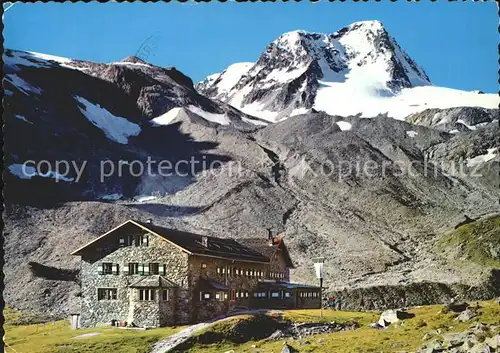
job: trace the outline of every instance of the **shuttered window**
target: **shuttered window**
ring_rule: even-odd
[[[119,274],[119,265],[117,264],[112,264],[112,274],[117,275]]]
[[[98,300],[116,300],[117,298],[117,288],[98,288],[97,292],[98,296]]]
[[[164,264],[160,264],[159,267],[159,274],[161,275],[165,275],[166,273],[166,265]]]
[[[124,270],[124,274],[134,275],[139,274],[139,263],[128,263],[128,266],[126,266],[127,272],[126,270],[125,272],[125,267]]]
[[[98,273],[101,274],[105,275],[108,274],[117,274],[118,268],[117,269],[117,264],[109,263],[101,263],[98,267]]]
[[[159,269],[159,263],[149,263],[149,268],[150,274],[155,275],[156,275],[160,274]]]

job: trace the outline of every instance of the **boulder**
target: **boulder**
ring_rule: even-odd
[[[390,309],[392,310],[387,310],[382,313],[378,321],[378,325],[382,327],[386,327],[401,320],[413,317],[416,315],[403,311],[398,310],[394,310]]]
[[[497,334],[496,336],[489,338],[486,339],[485,342],[489,347],[496,350],[500,350],[500,335]]]
[[[469,304],[465,302],[452,302],[446,306],[445,311],[450,312],[460,313],[466,310],[469,306]]]
[[[453,347],[462,346],[463,344],[467,338],[467,333],[463,332],[461,333],[453,333],[443,334],[443,338],[446,346],[449,347]]]
[[[492,350],[487,344],[483,342],[484,343],[479,343],[475,345],[466,352],[470,353],[492,353],[496,351],[497,350]]]
[[[462,322],[466,322],[477,316],[477,312],[473,310],[469,309],[467,309],[460,313],[460,315],[455,319],[458,321]]]
[[[298,351],[289,345],[285,343],[282,348],[281,353],[293,353],[298,352]]]
[[[267,338],[270,339],[275,340],[280,339],[284,337],[284,333],[280,330],[279,329],[277,330]]]

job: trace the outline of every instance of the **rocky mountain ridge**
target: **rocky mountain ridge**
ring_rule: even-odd
[[[228,104],[198,94],[187,76],[173,68],[159,68],[132,56],[118,63],[102,64],[9,50],[4,54],[5,160],[5,248],[6,302],[13,307],[63,315],[78,307],[78,276],[59,278],[38,273],[40,268],[66,269],[65,273],[77,273],[78,259],[68,253],[129,218],[152,219],[155,223],[211,235],[234,237],[267,237],[267,228],[287,234],[285,240],[297,267],[293,280],[313,282],[312,257],[325,256],[327,261],[325,284],[330,292],[346,289],[373,302],[387,294],[396,301],[406,297],[408,305],[418,303],[414,292],[433,288],[426,301],[438,301],[462,291],[465,283],[478,289],[470,292],[477,296],[498,295],[498,269],[471,263],[460,267],[432,250],[443,234],[463,220],[464,214],[476,218],[500,211],[498,185],[500,133],[497,110],[481,107],[426,110],[403,121],[378,114],[369,119],[354,115],[334,115],[312,110],[270,125],[260,116],[249,115]],[[201,163],[168,176],[129,172],[122,175],[111,174],[102,180],[102,161],[146,162],[148,158],[175,163],[192,159]],[[87,162],[80,179],[76,170],[40,171],[29,177],[20,169],[25,160],[68,161]],[[403,91],[409,82],[401,77],[388,88]],[[343,65],[332,58],[329,70]],[[271,81],[263,79],[255,85],[263,87]],[[420,80],[427,80],[418,68]],[[245,71],[249,64],[235,69]],[[338,38],[348,35],[339,31]]]
[[[329,34],[294,31],[285,33],[269,44],[255,63],[242,63],[234,64],[220,74],[211,75],[205,80],[195,85],[197,90],[206,96],[224,101],[245,112],[258,116],[271,122],[276,122],[291,116],[315,110],[341,116],[362,114],[365,118],[386,113],[391,117],[403,119],[410,114],[430,108],[447,108],[457,106],[482,106],[495,109],[498,105],[498,97],[476,92],[466,92],[433,86],[425,71],[408,55],[388,32],[380,21],[360,21]]]

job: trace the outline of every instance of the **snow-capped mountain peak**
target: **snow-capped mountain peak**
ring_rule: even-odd
[[[196,86],[197,90],[206,96],[222,100],[247,113],[273,122],[282,120],[294,115],[301,114],[313,109],[331,114],[344,116],[360,114],[367,117],[385,114],[400,119],[428,108],[448,108],[462,106],[476,106],[495,109],[499,103],[497,95],[481,94],[433,86],[425,71],[405,52],[379,20],[354,22],[330,34],[316,33],[300,30],[286,32],[267,45],[260,57],[253,65],[248,64],[236,74],[228,74],[236,70],[231,66],[221,74],[210,76]]]
[[[313,108],[328,111],[323,104],[325,91],[330,95],[332,88],[339,89],[338,85],[342,84],[342,90],[361,92],[364,96],[389,97],[399,94],[402,89],[431,84],[427,74],[404,51],[388,33],[380,21],[364,21],[354,23],[331,34],[315,33],[299,30],[284,33],[268,45],[255,64],[245,63],[232,65],[218,76],[212,75],[195,87],[204,95],[224,101],[248,113],[273,121]],[[329,106],[332,102],[331,97],[326,100]]]

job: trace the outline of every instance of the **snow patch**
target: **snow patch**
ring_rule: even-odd
[[[148,68],[154,67],[151,65],[143,63],[125,62],[113,62],[109,64],[112,65],[118,65],[129,66],[133,66],[150,67]]]
[[[206,120],[222,125],[226,125],[230,124],[230,120],[227,116],[226,114],[220,114],[207,112],[200,108],[192,105],[191,105],[187,107],[187,109],[196,114],[200,116]]]
[[[58,65],[66,68],[78,70],[84,70],[84,68],[81,68],[70,66],[72,59],[67,58],[63,57],[46,54],[38,53],[36,52],[12,51],[8,53],[12,55],[12,56],[5,55],[4,53],[3,57],[5,64],[11,68],[17,71],[21,69],[19,66],[24,66],[40,68],[49,68]]]
[[[30,95],[28,94],[33,93],[40,95],[43,91],[41,89],[30,84],[24,80],[16,74],[7,74],[6,76],[5,74],[5,79],[13,85],[17,87],[20,91],[26,95]]]
[[[461,124],[465,126],[470,130],[476,130],[476,126],[468,125],[464,120],[460,119],[459,118],[456,122]]]
[[[374,87],[361,87],[347,83],[330,83],[329,87],[319,87],[314,106],[315,110],[321,110],[331,115],[349,116],[361,113],[361,117],[372,117],[386,113],[391,117],[401,120],[410,115],[431,108],[444,109],[458,107],[480,107],[494,109],[500,104],[500,97],[495,94],[484,94],[480,95],[465,91],[442,87],[432,86],[424,86],[402,89],[399,94],[392,96],[381,96]],[[439,121],[440,117],[437,112],[433,120]],[[444,124],[448,122],[444,119],[438,123]]]
[[[469,167],[473,167],[479,164],[487,162],[493,159],[499,154],[495,153],[499,151],[497,147],[496,148],[492,148],[488,149],[486,154],[476,156],[472,158],[467,159],[467,166]]]
[[[156,197],[158,196],[146,195],[141,195],[134,197],[134,200],[138,202],[145,202],[150,201],[158,198]]]
[[[299,108],[297,108],[293,109],[289,116],[291,117],[294,116],[304,114],[308,114],[306,113],[310,112],[310,109],[303,107]]]
[[[352,124],[348,122],[344,121],[339,121],[335,124],[337,124],[339,128],[343,131],[346,131],[351,130],[352,126]]]
[[[412,138],[413,138],[418,135],[418,132],[410,130],[411,131],[406,131],[406,135]]]
[[[181,112],[182,108],[177,107],[171,109],[165,113],[157,117],[152,119],[151,122],[154,126],[169,125],[178,115]]]
[[[38,176],[46,178],[51,178],[68,182],[72,182],[74,180],[73,178],[64,176],[58,173],[53,171],[49,171],[46,173],[41,173],[37,172],[36,168],[30,166],[26,166],[22,164],[11,164],[8,168],[11,173],[21,179],[30,179],[35,176]]]
[[[24,116],[20,115],[15,115],[16,118],[20,120],[24,121],[30,124],[34,124],[33,123],[27,120]]]
[[[209,76],[209,79],[213,79],[212,83],[217,81],[218,94],[223,94],[227,92],[236,85],[243,75],[247,73],[254,64],[255,63],[249,62],[244,62],[240,63],[236,63],[229,66],[229,67],[216,77],[213,75]]]
[[[127,120],[126,118],[116,116],[111,113],[97,104],[94,104],[79,96],[75,96],[75,99],[80,103],[84,105],[84,109],[79,106],[80,112],[95,126],[102,130],[109,139],[121,144],[128,144],[128,137],[133,136],[137,136],[141,131],[140,126]]]
[[[118,193],[115,193],[111,194],[105,195],[101,197],[102,200],[113,201],[115,201],[120,199],[124,196],[123,195]]]
[[[241,117],[242,121],[253,125],[263,126],[267,126],[268,124],[269,123],[260,120],[250,119],[245,117]]]

